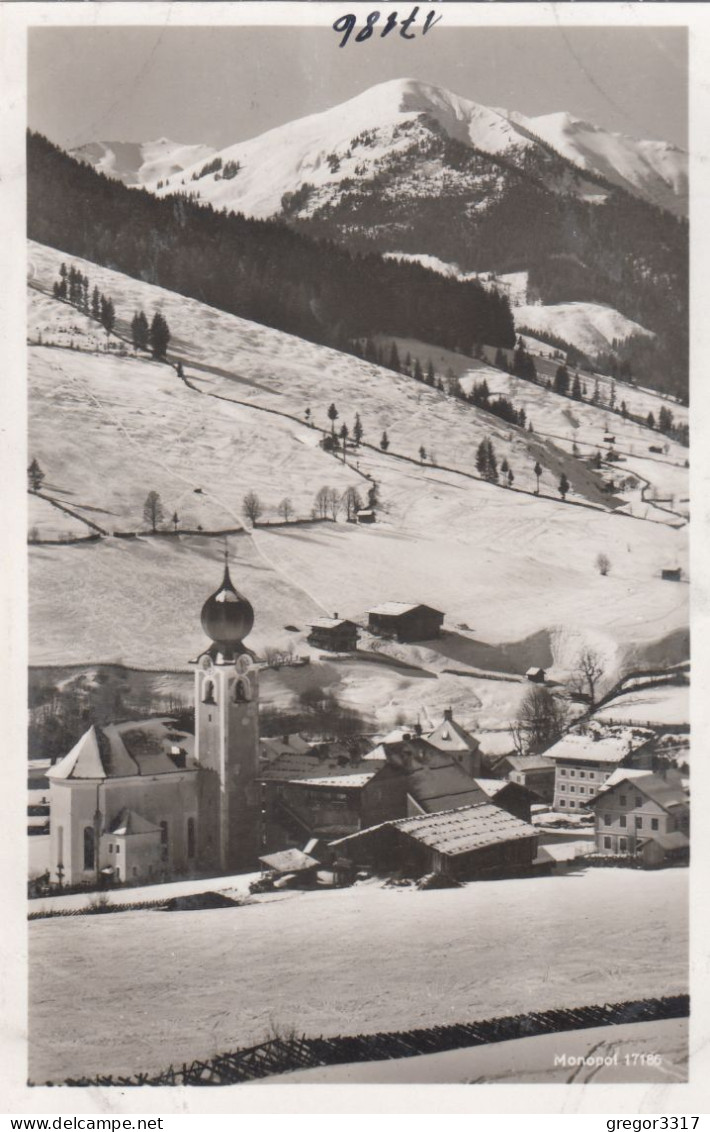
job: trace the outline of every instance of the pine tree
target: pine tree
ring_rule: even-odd
[[[649,412],[646,420],[647,426],[651,429],[655,429],[656,425],[654,414],[651,412]]]
[[[514,474],[512,470],[513,469],[509,469],[507,475],[508,482],[508,486],[511,487],[514,481]]]
[[[383,431],[382,436],[380,440],[380,447],[383,452],[387,451],[389,447],[389,439],[386,431]]]
[[[559,394],[565,396],[569,393],[569,374],[565,365],[560,365],[556,371],[554,381],[554,390]]]
[[[388,368],[395,372],[399,373],[401,369],[399,356],[396,343],[393,339],[391,346],[388,363]]]
[[[422,464],[425,460],[427,455],[425,447],[423,445],[419,449],[419,453],[420,461]]]
[[[99,320],[100,316],[100,295],[97,287],[95,286],[92,293],[91,308],[91,314],[94,319]]]
[[[579,375],[578,373],[575,373],[573,382],[572,391],[572,397],[577,400],[582,400],[582,393]]]
[[[424,380],[424,376],[420,362],[418,356],[415,361],[414,369],[413,374],[414,379],[420,382]]]
[[[534,468],[534,473],[536,477],[537,485],[536,490],[536,494],[539,494],[540,482],[540,478],[542,474],[543,470],[539,462],[540,461],[536,461]]]
[[[100,302],[100,319],[108,337],[113,330],[115,323],[115,314],[113,302],[110,297],[106,298],[102,294]]]
[[[39,492],[46,474],[41,469],[37,460],[34,457],[28,468],[28,476],[30,488],[33,492]]]
[[[143,513],[144,521],[151,526],[151,529],[155,534],[158,524],[164,520],[164,510],[158,493],[153,490],[147,496],[144,504]]]
[[[167,321],[158,310],[154,315],[153,319],[150,326],[149,337],[150,347],[154,357],[160,359],[165,358],[167,351],[169,341],[171,336]]]
[[[569,482],[565,474],[563,472],[559,482],[558,489],[560,494],[563,500],[565,499],[566,495],[570,488]]]
[[[427,367],[426,380],[427,384],[431,386],[435,385],[435,372],[433,364],[430,358]]]
[[[338,411],[334,403],[331,403],[327,413],[328,417],[331,422],[331,435],[333,443],[333,449],[335,446],[335,422],[339,415]]]
[[[356,445],[359,446],[362,440],[363,434],[363,429],[359,413],[356,413],[353,429],[353,438]]]

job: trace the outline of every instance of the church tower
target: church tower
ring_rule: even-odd
[[[212,643],[194,662],[195,666],[195,756],[200,768],[200,811],[198,821],[198,853],[202,865],[228,873],[254,867],[261,843],[261,811],[259,785],[257,779],[259,751],[258,676],[253,654],[243,642],[254,625],[253,606],[233,587],[226,560],[224,577],[218,590],[207,599],[201,613],[202,626]]]

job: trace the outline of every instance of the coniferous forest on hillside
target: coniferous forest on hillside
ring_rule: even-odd
[[[158,199],[144,190],[130,189],[69,156],[38,133],[28,133],[28,236],[35,240],[254,321],[325,345],[344,346],[353,338],[380,334],[417,338],[443,347],[469,352],[477,341],[510,348],[515,342],[513,320],[506,297],[485,291],[476,281],[462,282],[440,276],[417,265],[383,259],[374,252],[359,253],[294,231],[281,221],[260,221],[222,212],[179,196]]]

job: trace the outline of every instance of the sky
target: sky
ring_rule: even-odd
[[[664,27],[602,28],[446,28],[439,25],[410,42],[399,36],[338,48],[339,36],[329,28],[149,27],[68,27],[34,28],[29,31],[28,82],[28,125],[67,149],[93,140],[144,141],[165,137],[188,144],[202,143],[221,148],[257,135],[280,124],[331,107],[380,82],[399,77],[417,78],[483,104],[535,116],[565,110],[605,128],[637,137],[659,139],[687,148],[687,42],[685,29]]]

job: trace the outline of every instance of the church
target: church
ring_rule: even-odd
[[[262,820],[259,782],[258,672],[253,652],[243,643],[254,625],[253,606],[234,588],[226,562],[222,584],[204,603],[200,621],[211,644],[195,661],[195,736],[178,729],[172,719],[158,718],[91,727],[50,771],[50,880],[69,885],[158,881],[192,873],[233,873],[253,866],[262,848]]]

